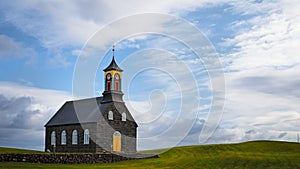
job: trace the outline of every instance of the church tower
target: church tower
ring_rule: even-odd
[[[122,80],[122,73],[123,71],[117,64],[114,57],[114,50],[115,52],[114,46],[112,50],[113,54],[112,60],[108,67],[103,70],[104,72],[104,76],[105,80],[104,81],[105,89],[103,93],[103,101],[101,102],[110,102],[112,101],[123,102],[122,95],[123,97],[122,86],[121,88]]]

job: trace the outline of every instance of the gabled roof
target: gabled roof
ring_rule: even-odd
[[[122,72],[123,70],[119,67],[115,61],[114,57],[113,57],[111,62],[109,66],[102,71],[116,70]]]
[[[96,98],[85,99],[73,101],[67,101],[56,113],[48,122],[45,126],[61,125],[68,124],[74,124],[82,122],[86,123],[91,122],[95,122],[100,118],[101,114],[101,109],[105,109],[103,108],[107,106],[103,104],[98,104],[102,101],[102,97],[98,97]]]
[[[126,107],[124,103],[117,103],[113,102],[101,103],[102,99],[102,97],[98,97],[94,98],[84,99],[72,101],[67,101],[46,124],[45,127],[49,126],[66,125],[70,124],[87,123],[94,123],[99,122],[100,118],[103,118],[103,114],[113,103],[119,113],[126,112],[124,111],[128,112],[128,114],[127,119],[131,121],[135,122],[132,116]]]

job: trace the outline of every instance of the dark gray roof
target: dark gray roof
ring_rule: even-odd
[[[66,124],[73,124],[82,122],[86,123],[91,122],[96,122],[101,116],[101,109],[103,109],[108,106],[104,104],[98,104],[102,101],[102,97],[98,97],[96,98],[92,98],[73,101],[67,101],[56,113],[48,122],[45,126],[61,125]]]
[[[123,70],[119,67],[115,61],[114,56],[110,64],[107,68],[104,69],[104,71],[115,70],[122,72]]]
[[[95,98],[91,98],[72,101],[67,101],[46,124],[45,127],[50,126],[65,125],[69,124],[88,123],[94,123],[99,121],[104,116],[102,115],[113,103],[115,108],[121,113],[125,111],[129,113],[128,114],[127,119],[135,122],[133,118],[124,103],[109,102],[105,103],[101,103],[102,99],[102,97],[97,97]]]

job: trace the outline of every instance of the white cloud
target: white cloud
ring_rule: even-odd
[[[4,35],[0,35],[0,51],[3,52],[18,50],[20,47],[21,49],[21,45],[13,40],[13,39],[8,37]],[[2,54],[1,57],[3,57]]]
[[[300,16],[290,11],[289,6],[299,6],[299,3],[294,1],[288,3],[280,1],[268,6],[269,2],[263,2],[258,5],[267,6],[269,8],[258,8],[262,14],[257,16],[257,14],[249,19],[238,22],[248,25],[246,29],[242,26],[237,28],[232,26],[238,33],[232,38],[226,40],[226,43],[235,47],[238,51],[234,51],[229,56],[228,61],[231,62],[229,69],[237,70],[254,69],[252,68],[263,67],[288,66],[300,63],[300,58],[296,54],[298,50],[298,46],[300,39]],[[254,8],[247,7],[249,10]],[[238,30],[242,29],[242,31]]]
[[[1,82],[0,85],[0,141],[1,146],[18,147],[36,149],[43,150],[44,142],[44,125],[50,118],[66,100],[73,99],[68,93],[60,91],[41,89],[38,88],[25,86],[13,83],[5,82]],[[22,142],[19,142],[21,138]]]
[[[229,29],[235,31],[235,35],[232,38],[226,39],[226,45],[233,48],[229,54],[221,59],[226,66],[227,73],[225,74],[226,80],[226,106],[222,121],[221,126],[210,140],[218,141],[224,139],[228,142],[233,142],[262,139],[269,139],[295,141],[295,134],[300,126],[296,123],[299,121],[300,111],[298,104],[300,97],[299,83],[300,57],[297,55],[300,42],[300,18],[296,11],[299,7],[299,3],[295,1],[263,1],[260,3],[256,3],[246,2],[234,3],[230,10],[235,11],[244,15],[248,15],[247,19],[235,21],[229,25]]]
[[[205,1],[196,1],[192,0],[184,1],[178,1],[168,0],[164,1],[156,0],[147,2],[134,0],[126,1],[117,0],[111,1],[63,1],[45,1],[27,0],[16,3],[9,1],[2,2],[1,4],[6,22],[9,22],[13,24],[24,32],[40,40],[44,46],[49,47],[76,44],[82,45],[85,42],[98,30],[105,25],[117,19],[131,15],[141,13],[165,13],[182,14],[188,11],[192,11],[207,4],[214,4],[223,3],[225,0]],[[120,32],[127,26],[118,28]]]
[[[49,58],[47,62],[48,66],[53,67],[65,67],[63,68],[70,67],[73,63],[69,61],[68,62],[68,57],[66,57],[59,53],[56,54],[52,57]]]
[[[27,64],[32,64],[35,62],[36,54],[35,50],[31,48],[27,47],[25,47],[22,43],[18,42],[12,38],[5,35],[1,35],[0,33],[0,60],[22,59],[25,58],[26,61],[24,62]]]
[[[246,138],[251,139],[266,139],[270,138],[275,139],[279,137],[273,137],[271,133],[276,133],[275,135],[282,132],[288,133],[280,138],[280,140],[294,141],[294,137],[291,137],[292,133],[299,131],[299,124],[297,123],[300,119],[300,109],[298,105],[298,101],[300,98],[300,91],[298,87],[300,83],[300,79],[298,77],[300,66],[296,66],[291,68],[282,70],[280,69],[271,70],[267,68],[256,69],[226,74],[227,81],[226,96],[226,106],[221,125],[226,128],[238,128],[242,130],[255,130],[256,134],[255,134]],[[258,134],[257,132],[262,133],[259,131],[263,131],[263,134]]]

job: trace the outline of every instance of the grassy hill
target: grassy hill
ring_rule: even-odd
[[[295,143],[268,141],[252,141],[254,142],[249,142],[237,144],[204,145],[195,146],[176,147],[160,155],[160,158],[156,159],[151,159],[128,161],[110,164],[91,164],[69,165],[45,164],[17,163],[12,162],[4,163],[0,163],[0,168],[59,168],[81,168],[79,169],[90,168],[161,168],[226,168],[230,169],[235,168],[276,168],[280,169],[295,168],[300,168],[300,144]]]
[[[19,154],[25,153],[29,154],[38,153],[44,153],[40,151],[29,150],[23,149],[12,148],[0,147],[0,154],[11,153],[21,153]]]

